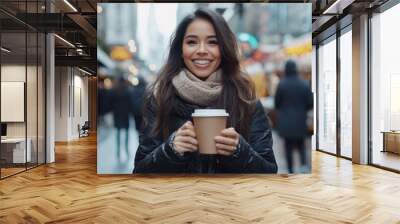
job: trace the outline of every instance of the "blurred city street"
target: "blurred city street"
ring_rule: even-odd
[[[131,174],[133,170],[134,166],[134,161],[136,150],[138,146],[138,133],[136,129],[132,125],[129,129],[129,156],[124,149],[120,152],[120,156],[118,156],[118,149],[116,146],[117,134],[117,130],[113,126],[113,122],[111,114],[105,116],[103,122],[99,123],[98,130],[98,144],[102,146],[98,148],[97,165],[97,172],[103,174]],[[121,148],[125,149],[125,145],[123,143]],[[135,122],[132,119],[131,122]]]

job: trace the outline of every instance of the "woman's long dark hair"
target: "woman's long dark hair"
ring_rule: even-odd
[[[227,110],[230,115],[228,121],[228,125],[234,127],[243,137],[248,138],[252,112],[255,104],[255,93],[254,86],[248,76],[241,72],[239,62],[239,52],[237,42],[235,36],[222,16],[211,10],[207,9],[198,9],[191,15],[186,16],[178,26],[171,40],[170,49],[167,61],[160,71],[158,77],[149,92],[149,97],[154,96],[157,109],[156,114],[155,124],[153,132],[154,135],[162,135],[164,139],[170,134],[168,123],[171,113],[176,105],[176,97],[175,90],[172,84],[172,80],[185,66],[182,56],[182,47],[185,33],[189,25],[196,19],[204,19],[210,22],[214,26],[221,55],[221,61],[220,68],[223,74],[223,89],[220,97],[218,106]]]

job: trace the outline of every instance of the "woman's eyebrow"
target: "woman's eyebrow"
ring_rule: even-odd
[[[190,35],[186,35],[184,38],[184,39],[189,38],[198,38],[198,36],[197,35],[189,34]]]
[[[188,34],[190,35],[186,35],[184,38],[184,39],[189,38],[198,38],[198,36],[193,34]],[[210,39],[211,38],[217,38],[217,36],[215,35],[211,35],[206,37]]]

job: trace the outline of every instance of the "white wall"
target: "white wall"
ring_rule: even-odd
[[[25,82],[26,69],[25,65],[2,65],[1,68],[1,81],[12,81]],[[25,137],[25,122],[10,122],[12,123],[7,123],[7,136],[10,137]],[[28,66],[28,71],[32,69],[32,68]],[[1,108],[1,110],[7,110],[7,108]],[[28,96],[30,95],[28,92]]]
[[[25,86],[25,82],[17,82],[13,81],[9,82],[5,81],[1,81],[1,122],[25,122]],[[36,105],[33,106],[36,108]]]
[[[56,94],[55,100],[56,132],[55,141],[67,141],[79,138],[78,128],[78,124],[83,125],[88,119],[88,78],[83,76],[83,73],[74,68],[68,67],[56,67]]]
[[[56,67],[55,70],[55,141],[68,141],[68,124],[69,110],[68,112],[69,106],[69,95],[68,97],[70,78],[68,74],[69,69],[66,67]]]
[[[20,81],[25,82],[25,76],[26,72],[25,69],[26,69],[25,65],[2,65],[1,68],[1,81]]]

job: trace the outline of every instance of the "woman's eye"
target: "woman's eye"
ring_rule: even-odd
[[[188,46],[189,45],[193,45],[197,43],[196,42],[192,40],[191,40],[187,41]]]
[[[217,45],[218,43],[219,42],[215,40],[211,40],[210,42],[209,40],[209,44],[213,45]]]

